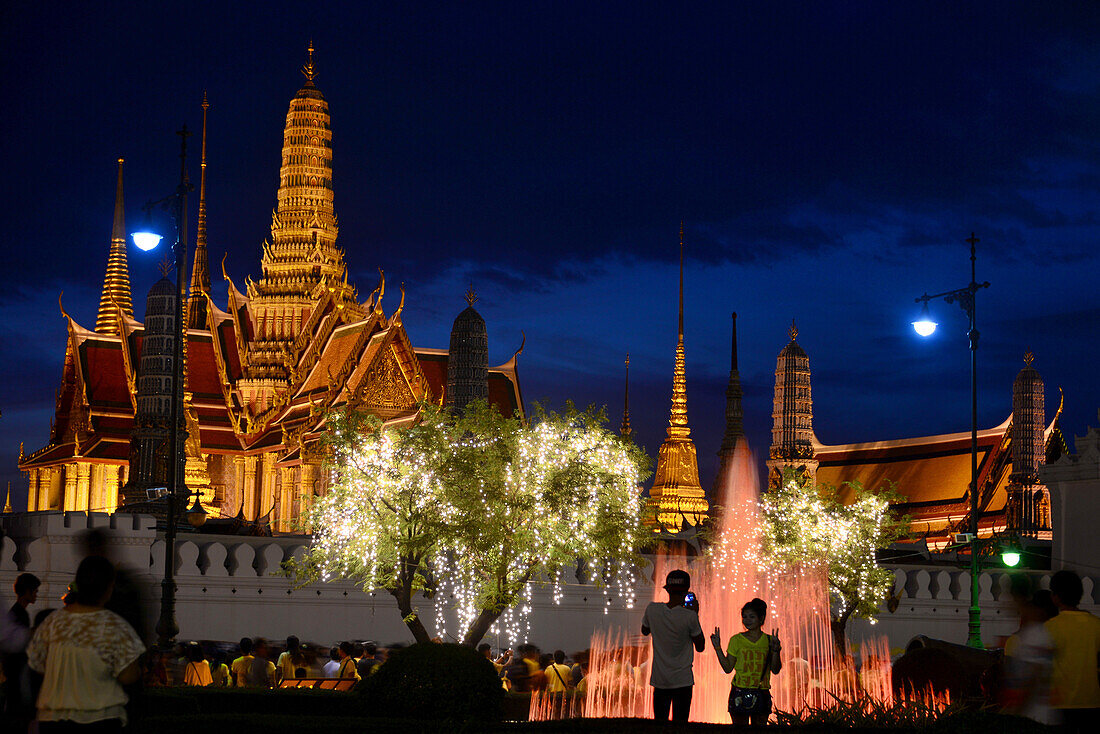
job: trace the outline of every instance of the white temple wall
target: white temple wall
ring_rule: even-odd
[[[301,538],[181,535],[176,550],[177,614],[181,639],[236,640],[245,635],[281,639],[291,634],[326,647],[342,639],[373,639],[383,644],[412,641],[391,596],[382,590],[367,594],[351,584],[332,582],[294,589],[290,580],[278,574],[279,563],[305,549]],[[34,572],[44,582],[34,612],[47,606],[58,607],[80,559],[79,535],[90,526],[108,529],[113,559],[143,579],[150,590],[146,612],[152,625],[159,612],[159,584],[163,575],[164,543],[156,537],[152,517],[55,512],[14,515],[0,519],[7,534],[0,549],[0,604],[10,605],[13,579],[22,571]],[[950,568],[909,566],[897,569],[897,587],[905,590],[895,613],[883,609],[876,626],[859,619],[849,622],[849,640],[886,634],[893,649],[898,650],[917,634],[959,643],[966,642],[969,580],[967,572]],[[575,582],[562,586],[560,605],[553,604],[551,587],[535,589],[526,637],[546,651],[561,648],[569,652],[587,648],[593,630],[619,627],[636,635],[645,602],[652,597],[653,583],[648,579],[637,587],[634,609],[626,609],[613,590]],[[980,576],[983,639],[989,647],[1017,628],[1016,616],[1007,592],[1007,573],[991,571]],[[418,597],[414,603],[430,632],[435,629],[435,601]],[[1084,609],[1100,611],[1096,577],[1085,577]],[[1039,586],[1047,586],[1050,573],[1036,573]],[[507,638],[487,639],[495,646],[507,646]],[[604,614],[605,602],[610,594],[614,598]],[[448,630],[456,628],[451,612]]]

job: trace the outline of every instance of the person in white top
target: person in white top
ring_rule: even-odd
[[[28,667],[44,675],[37,701],[38,717],[42,734],[74,724],[97,724],[101,731],[120,730],[125,725],[127,696],[122,686],[137,681],[140,675],[139,657],[146,650],[139,636],[122,617],[103,608],[112,593],[115,571],[109,560],[99,556],[88,556],[78,567],[72,587],[72,603],[49,616],[36,631],[27,649]]]
[[[687,600],[690,588],[690,575],[684,570],[673,570],[667,575],[664,587],[669,597],[668,603],[652,602],[646,608],[641,629],[642,634],[653,636],[650,682],[654,689],[653,701],[655,721],[668,721],[671,706],[673,721],[688,721],[694,681],[692,669],[694,651],[704,652],[705,640],[699,621],[697,600]]]
[[[322,677],[327,678],[338,678],[340,666],[339,652],[339,648],[334,646],[330,651],[330,660],[322,666]]]

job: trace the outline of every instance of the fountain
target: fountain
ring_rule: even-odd
[[[708,640],[716,627],[720,628],[723,647],[732,635],[741,632],[740,607],[755,596],[764,599],[769,607],[763,631],[777,630],[782,643],[784,670],[770,679],[774,706],[778,711],[797,712],[863,697],[868,703],[893,704],[894,697],[890,676],[888,645],[885,638],[863,641],[859,652],[864,668],[857,677],[853,659],[836,651],[830,627],[830,606],[825,573],[814,569],[796,568],[774,569],[760,558],[760,522],[758,479],[751,451],[743,440],[739,441],[720,496],[715,499],[721,510],[718,536],[709,556],[687,564],[692,577],[692,589],[700,601],[700,620],[708,648],[694,657],[695,682],[690,721],[729,724],[727,706],[731,675],[723,672]],[[653,689],[648,685],[650,644],[637,630],[595,632],[590,647],[585,696],[570,697],[533,693],[530,720],[576,717],[651,717]],[[655,561],[658,585],[653,601],[666,600],[660,582],[670,569],[686,565],[682,560],[659,553]],[[914,692],[910,697],[944,706],[947,699],[928,692]]]

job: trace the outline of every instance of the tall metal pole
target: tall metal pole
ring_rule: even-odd
[[[989,287],[990,282],[977,283],[976,278],[976,243],[980,241],[973,232],[966,242],[970,243],[971,279],[968,287],[931,295],[926,293],[915,300],[927,306],[928,301],[942,297],[947,303],[958,303],[967,314],[969,329],[968,334],[971,356],[971,466],[969,530],[971,593],[969,612],[967,645],[979,649],[983,647],[980,631],[979,583],[981,546],[978,537],[979,502],[977,436],[977,378],[976,357],[979,335],[976,325],[976,294],[983,288]]]
[[[973,232],[967,241],[971,247],[971,281],[969,287],[969,297],[966,301],[969,323],[969,337],[971,357],[971,473],[970,505],[971,561],[970,573],[971,583],[967,646],[982,649],[979,597],[979,576],[980,572],[978,536],[979,491],[978,482],[977,435],[977,382],[976,357],[979,334],[976,328],[976,294],[979,286],[976,280],[976,259],[975,246],[978,241]]]
[[[174,571],[176,528],[176,504],[178,497],[179,459],[181,410],[183,337],[183,312],[186,306],[184,281],[187,243],[187,194],[191,189],[186,168],[187,139],[191,134],[185,126],[177,133],[181,138],[181,159],[180,182],[175,193],[174,212],[176,238],[173,248],[175,259],[177,299],[173,321],[173,372],[170,416],[169,469],[166,520],[164,575],[162,582],[160,615],[156,627],[160,649],[166,649],[172,646],[179,631],[175,616],[175,592]]]

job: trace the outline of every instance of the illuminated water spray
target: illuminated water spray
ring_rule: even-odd
[[[743,631],[739,612],[744,603],[757,596],[769,604],[763,631],[777,630],[783,646],[783,671],[772,679],[772,694],[776,710],[797,711],[863,695],[870,701],[893,703],[886,639],[865,642],[861,651],[863,669],[858,677],[851,659],[836,652],[830,628],[830,605],[824,574],[801,568],[774,569],[760,557],[761,516],[757,501],[759,489],[752,455],[744,441],[739,443],[717,503],[723,507],[719,532],[709,557],[686,564],[692,576],[692,588],[700,600],[700,620],[708,648],[694,658],[695,683],[690,719],[698,722],[729,723],[727,708],[731,677],[721,670],[708,639],[716,627],[720,628],[723,647],[732,635]],[[575,716],[598,717],[651,717],[652,689],[649,685],[650,642],[635,630],[597,632],[591,642],[586,693],[582,702],[534,693],[530,715],[533,720]],[[660,584],[669,570],[686,565],[682,558],[657,556],[655,601],[667,600]]]

